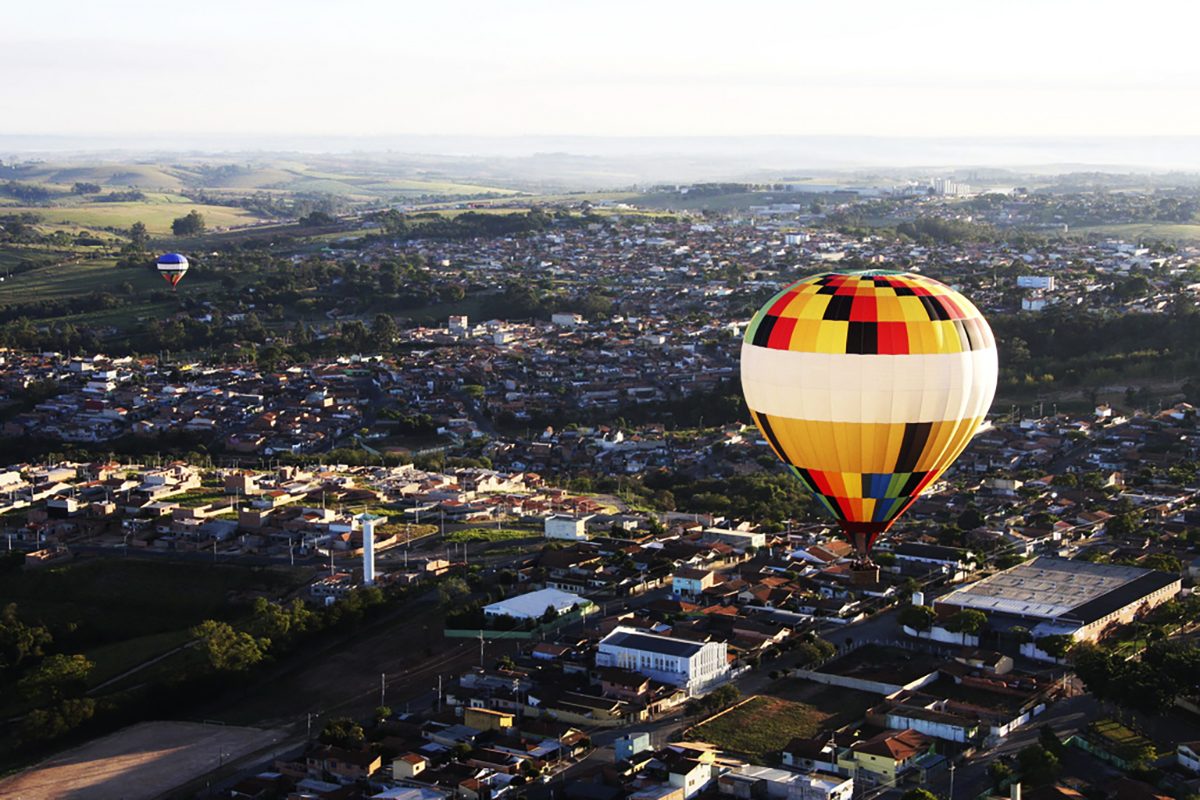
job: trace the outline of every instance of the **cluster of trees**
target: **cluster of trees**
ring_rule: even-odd
[[[488,214],[470,211],[450,218],[433,212],[408,215],[392,210],[379,213],[370,218],[380,225],[385,235],[391,238],[452,239],[504,236],[543,230],[550,226],[555,219],[540,208],[535,208],[523,214],[515,213]],[[559,219],[572,219],[571,215],[559,215]]]
[[[184,216],[174,219],[172,223],[172,231],[175,236],[191,236],[203,233],[207,228],[203,215],[194,209]]]
[[[741,700],[741,694],[737,687],[731,684],[726,684],[703,696],[689,700],[685,706],[685,714],[692,718],[704,718],[717,713],[735,704]]]
[[[113,191],[94,198],[95,202],[139,202],[146,199],[145,193],[139,190],[133,189],[121,191]]]
[[[10,180],[0,186],[0,195],[7,196],[26,203],[45,203],[54,197],[54,193],[45,187],[40,185]]]
[[[1163,641],[1152,642],[1136,660],[1130,660],[1097,645],[1078,644],[1071,648],[1070,655],[1076,674],[1098,699],[1154,715],[1170,708],[1179,695],[1195,695],[1200,688],[1200,648],[1189,643]]]
[[[987,624],[987,616],[982,612],[972,609],[962,609],[940,622],[940,626],[950,632],[971,636],[978,635]],[[901,624],[919,631],[929,631],[938,621],[937,616],[933,609],[927,606],[910,604],[903,607],[900,612],[899,617]]]
[[[1011,386],[1024,385],[1027,376],[1049,375],[1066,386],[1094,386],[1140,378],[1161,378],[1174,372],[1182,377],[1193,374],[1200,365],[1200,339],[1193,334],[1200,326],[1200,313],[1191,304],[1179,303],[1161,314],[1117,313],[1111,311],[1052,307],[1038,314],[994,315],[990,321],[1002,351],[1006,356],[1001,365],[1001,382]]]
[[[922,243],[934,243],[957,244],[967,242],[980,242],[993,241],[996,237],[996,231],[989,226],[960,220],[950,220],[931,217],[920,217],[913,221],[900,223],[896,229],[898,234],[908,237]]]
[[[24,622],[19,616],[17,604],[9,603],[0,612],[0,694],[11,692],[20,697],[28,709],[21,724],[21,733],[27,742],[36,743],[59,737],[87,721],[95,714],[95,701],[85,696],[87,680],[95,664],[80,654],[51,653],[55,638],[44,625]]]
[[[754,519],[780,530],[788,519],[801,520],[813,518],[816,514],[811,497],[796,478],[782,471],[731,476],[727,478],[708,478],[698,479],[678,472],[659,471],[645,475],[644,484],[650,502],[661,501],[683,511],[718,514],[743,519]]]

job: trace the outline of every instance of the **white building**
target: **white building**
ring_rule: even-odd
[[[485,615],[491,617],[509,616],[518,619],[538,619],[552,606],[559,615],[568,611],[577,606],[584,608],[592,605],[588,600],[577,595],[552,588],[547,588],[508,598],[483,607]]]
[[[1052,276],[1030,275],[1017,276],[1017,286],[1020,288],[1038,289],[1052,292],[1055,288],[1055,278]]]
[[[708,541],[719,541],[741,551],[750,548],[761,549],[766,546],[766,537],[765,533],[719,528],[704,529],[704,538]]]
[[[546,538],[584,541],[588,539],[586,527],[587,521],[591,519],[593,515],[585,515],[581,516],[561,514],[554,514],[544,520],[544,534]]]
[[[751,765],[744,765],[724,774],[718,780],[718,788],[722,794],[738,797],[763,797],[784,800],[850,800],[853,794],[854,782],[852,778],[826,772],[796,772],[791,770]]]
[[[585,321],[582,315],[576,313],[556,312],[551,315],[551,323],[556,326],[565,327],[576,327],[584,324]]]
[[[669,637],[618,626],[599,643],[596,659],[596,667],[614,667],[634,671],[656,680],[686,689],[690,693],[699,692],[725,679],[729,673],[727,646],[724,642],[696,642]]]
[[[448,332],[452,335],[456,335],[460,336],[465,335],[469,332],[469,318],[465,315],[453,315],[448,317]]]

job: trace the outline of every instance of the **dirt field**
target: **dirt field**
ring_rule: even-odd
[[[0,781],[0,796],[12,800],[116,800],[148,800],[217,768],[221,761],[227,762],[279,741],[284,736],[281,731],[179,722],[149,722],[135,725],[56,756],[28,770]]]

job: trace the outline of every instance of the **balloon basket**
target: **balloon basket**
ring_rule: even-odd
[[[851,585],[856,586],[869,586],[879,584],[880,570],[878,566],[870,562],[858,562],[851,566],[850,571]]]

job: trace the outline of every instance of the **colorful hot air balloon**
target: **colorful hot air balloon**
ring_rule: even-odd
[[[776,454],[838,521],[844,533],[856,548],[858,569],[871,571],[870,551],[875,541],[963,451],[987,413],[997,386],[997,350],[990,326],[966,297],[933,279],[906,272],[869,270],[845,273],[824,273],[801,280],[775,295],[751,320],[742,345],[741,372],[744,395],[757,425]]]
[[[188,260],[183,255],[176,253],[166,253],[157,260],[157,267],[160,274],[174,289],[182,279],[188,270],[189,266]]]

